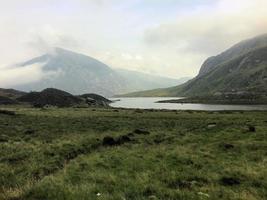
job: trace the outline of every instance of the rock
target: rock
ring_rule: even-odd
[[[226,150],[233,149],[234,147],[234,145],[229,143],[224,143],[220,144],[221,147]]]
[[[200,192],[198,192],[198,195],[208,198],[210,197],[210,195],[206,193]]]
[[[217,124],[215,123],[209,123],[207,127],[209,128],[213,128],[216,127]]]
[[[117,140],[116,142],[117,144],[121,144],[133,141],[127,136],[125,134],[124,136],[120,136]]]
[[[88,93],[90,94],[84,94],[79,96],[82,98],[94,100],[93,103],[96,102],[105,102],[107,104],[111,103],[112,101],[100,95],[92,93]]]
[[[142,129],[135,129],[134,132],[135,134],[139,134],[146,135],[150,134],[150,132]]]
[[[113,137],[108,136],[104,138],[102,143],[104,146],[108,146],[121,145],[125,143],[131,142],[132,140],[131,138],[126,135],[122,135],[124,136],[119,136],[119,137],[114,139]]]
[[[159,144],[163,142],[164,140],[165,139],[161,139],[157,138],[158,139],[154,139],[154,143]]]
[[[238,178],[228,177],[223,177],[220,179],[220,183],[225,186],[229,186],[238,185],[240,184],[240,180]]]
[[[256,132],[256,130],[255,126],[250,126],[252,125],[248,126],[248,131],[251,132]]]
[[[179,181],[175,184],[178,184],[176,186],[179,188],[188,188],[188,189],[192,187],[192,182],[188,181]]]
[[[15,112],[13,111],[4,110],[0,110],[0,114],[2,114],[14,116],[15,114]]]
[[[31,129],[29,129],[25,131],[24,134],[29,135],[31,135],[35,133],[35,131]]]
[[[0,138],[0,143],[3,143],[8,142],[9,139],[8,136],[4,135],[1,135]]]
[[[143,111],[139,109],[137,109],[136,108],[135,113],[143,113]]]
[[[132,137],[135,135],[132,133],[128,133],[127,136]]]
[[[153,200],[157,200],[158,198],[154,195],[150,195],[148,198],[148,199]]]
[[[112,146],[117,144],[113,137],[107,136],[108,137],[104,137],[102,144],[105,146]]]
[[[86,103],[90,105],[92,105],[93,103],[93,105],[97,103],[96,100],[88,97],[86,99]]]

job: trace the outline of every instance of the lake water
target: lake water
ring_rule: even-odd
[[[200,104],[188,104],[166,103],[156,103],[157,101],[175,99],[180,99],[182,98],[164,97],[139,97],[135,98],[111,98],[111,100],[120,100],[110,104],[112,107],[119,108],[129,108],[150,109],[159,109],[180,110],[202,110],[207,111],[226,110],[267,110],[267,105],[222,105]]]

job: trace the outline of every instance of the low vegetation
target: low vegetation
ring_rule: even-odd
[[[224,94],[209,96],[198,96],[185,98],[179,99],[174,99],[158,101],[158,103],[189,103],[214,104],[219,104],[238,105],[266,105],[267,103],[267,97],[264,93],[264,95],[254,94],[237,94],[227,93],[229,94]]]
[[[267,193],[267,121],[267,112],[233,112],[229,111],[215,112],[142,110],[87,108],[46,108],[6,107],[2,106],[0,114],[0,199],[7,200],[38,200],[42,199],[57,200],[87,199],[130,200],[161,199],[166,200],[189,199],[234,199],[238,200],[243,199],[259,200],[266,199]]]

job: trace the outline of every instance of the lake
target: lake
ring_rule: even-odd
[[[200,104],[190,104],[168,103],[155,103],[158,101],[174,99],[180,99],[182,98],[164,97],[138,97],[136,98],[112,98],[110,99],[114,101],[116,102],[109,104],[113,107],[118,108],[129,108],[150,109],[159,109],[180,110],[202,110],[207,111],[226,110],[267,110],[267,105],[222,105]],[[121,100],[119,101],[115,101],[116,100]]]

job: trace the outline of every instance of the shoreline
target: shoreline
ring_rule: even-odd
[[[198,104],[215,105],[234,105],[247,106],[249,105],[254,106],[258,105],[267,106],[267,101],[265,100],[250,101],[248,100],[219,100],[195,99],[187,98],[189,99],[174,99],[158,101],[155,103],[169,103],[186,104]]]

